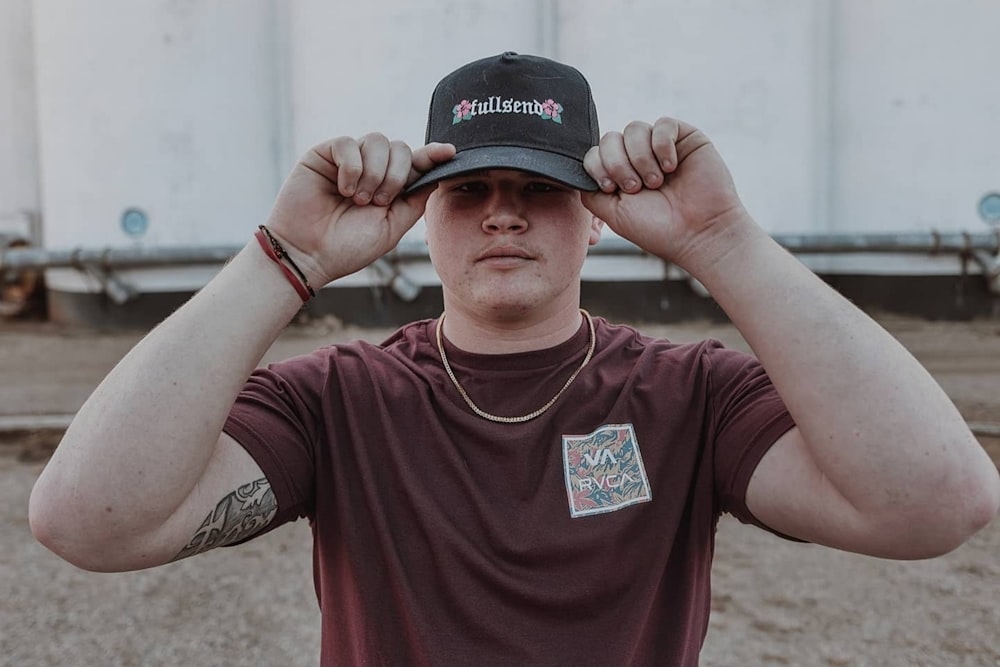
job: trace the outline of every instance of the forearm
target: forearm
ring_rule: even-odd
[[[302,302],[280,272],[253,241],[185,305],[154,329],[117,365],[83,405],[37,483],[31,501],[49,506],[49,516],[58,511],[71,516],[80,528],[132,534],[141,526],[154,526],[165,521],[191,491],[205,470],[238,391],[272,342],[300,307]]]
[[[996,470],[970,432],[956,408],[927,371],[881,327],[829,287],[752,223],[727,226],[713,252],[705,253],[693,272],[707,287],[759,357],[799,427],[817,467],[858,512],[870,516],[889,510],[897,516],[920,515],[939,510],[948,511],[948,502],[961,503],[965,489],[996,489]]]

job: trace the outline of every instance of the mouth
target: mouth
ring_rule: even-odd
[[[499,246],[484,250],[476,259],[476,263],[496,269],[514,269],[534,259],[530,252],[515,246]]]
[[[494,259],[532,259],[532,255],[522,248],[514,246],[499,246],[486,249],[476,259],[480,261]]]

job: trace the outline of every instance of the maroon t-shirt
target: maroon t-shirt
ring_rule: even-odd
[[[280,509],[272,527],[305,515],[313,525],[315,585],[322,612],[322,664],[327,665],[591,665],[696,664],[707,628],[710,605],[709,579],[717,519],[724,511],[756,524],[743,502],[749,478],[768,447],[794,424],[757,360],[712,341],[678,346],[596,318],[597,344],[593,359],[548,412],[527,423],[501,425],[476,416],[463,401],[443,369],[434,338],[436,320],[410,323],[380,345],[358,342],[330,347],[255,371],[233,409],[225,429],[251,453],[272,485]],[[571,339],[551,349],[510,355],[474,355],[444,344],[453,369],[476,404],[495,415],[529,414],[555,394],[585,357],[589,333],[585,325]]]

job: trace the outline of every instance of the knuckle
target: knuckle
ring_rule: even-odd
[[[357,144],[356,140],[352,137],[346,136],[340,136],[332,139],[328,142],[334,149],[339,150],[350,147]]]
[[[362,166],[358,163],[351,162],[349,163],[345,163],[340,166],[338,174],[338,180],[341,185],[357,184],[362,175]]]
[[[406,175],[389,173],[379,186],[379,189],[386,192],[393,193],[398,192],[406,184]]]
[[[585,153],[583,163],[588,165],[592,164],[596,166],[600,164],[600,148],[597,146],[593,146]]]
[[[405,153],[412,153],[410,146],[405,142],[401,140],[393,140],[389,142],[391,150],[398,151]]]
[[[379,132],[372,132],[367,134],[366,134],[361,138],[360,143],[365,146],[374,145],[372,144],[389,145],[389,140],[385,135]]]
[[[649,123],[642,121],[637,120],[633,120],[626,125],[625,130],[626,133],[633,133],[639,131],[649,131],[652,127]]]
[[[618,131],[609,131],[605,132],[601,139],[601,143],[611,142],[615,142],[620,141],[623,137],[622,133]]]
[[[372,190],[378,186],[383,180],[385,176],[385,171],[378,169],[369,168],[367,168],[361,173],[359,181],[359,186],[363,186],[363,190]]]

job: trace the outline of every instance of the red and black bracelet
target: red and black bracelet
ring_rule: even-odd
[[[280,243],[263,224],[254,235],[267,256],[278,264],[286,278],[290,282],[304,302],[315,296],[315,292],[304,273],[299,268]],[[294,270],[294,274],[289,270],[288,265]]]

